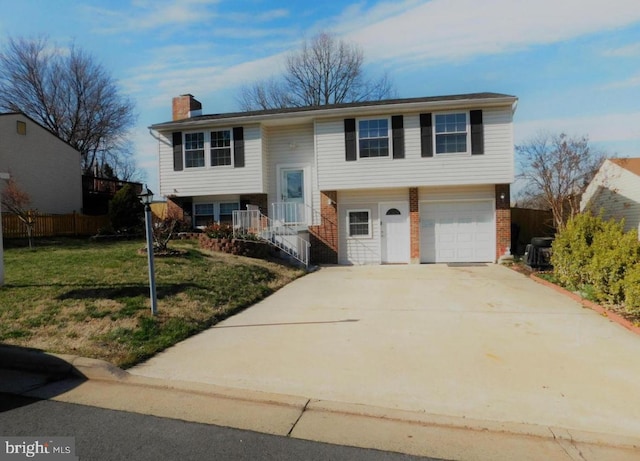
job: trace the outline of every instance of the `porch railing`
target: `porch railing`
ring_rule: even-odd
[[[292,202],[277,202],[272,204],[272,210],[271,217],[276,223],[280,223],[284,225],[296,226],[311,225],[311,208],[304,203]]]
[[[283,251],[308,268],[310,260],[310,243],[299,236],[297,230],[291,226],[280,223],[262,214],[257,207],[248,205],[246,210],[233,210],[233,225],[234,235],[252,234],[267,242]]]

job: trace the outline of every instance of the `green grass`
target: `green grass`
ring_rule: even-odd
[[[158,305],[158,314],[155,318],[150,315],[147,263],[146,256],[137,252],[144,244],[140,241],[92,243],[84,240],[58,239],[39,242],[34,250],[15,246],[5,249],[5,286],[0,289],[0,343],[37,348],[51,352],[73,354],[103,359],[124,367],[133,365],[258,301],[301,275],[302,271],[270,262],[221,254],[208,254],[200,251],[194,242],[175,242],[172,247],[187,250],[184,256],[155,258]]]

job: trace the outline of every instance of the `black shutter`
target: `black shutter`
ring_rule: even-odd
[[[470,113],[471,137],[471,151],[472,155],[480,155],[484,154],[484,142],[483,123],[483,119],[482,110],[471,110]]]
[[[182,138],[182,132],[173,132],[173,161],[174,171],[183,171],[183,161]]]
[[[392,132],[393,154],[393,159],[401,159],[405,157],[404,133],[403,124],[403,116],[392,116],[391,120],[392,124]]]
[[[420,115],[421,144],[421,157],[433,157],[433,143],[432,120],[432,113],[425,113]]]
[[[244,142],[243,127],[233,127],[233,137],[234,153],[233,151],[234,159],[234,168],[245,167],[245,155]]]
[[[355,119],[344,119],[345,141],[345,161],[357,161],[356,131]]]

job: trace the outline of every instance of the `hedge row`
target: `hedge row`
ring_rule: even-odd
[[[596,302],[623,305],[629,313],[640,314],[640,246],[636,230],[624,233],[623,222],[605,221],[599,216],[584,213],[576,216],[569,221],[565,229],[556,235],[553,245],[553,254],[551,259],[555,275],[563,285],[573,290],[577,290],[585,293]]]

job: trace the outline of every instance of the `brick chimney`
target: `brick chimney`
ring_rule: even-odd
[[[174,121],[188,118],[202,114],[202,104],[194,98],[192,94],[185,94],[173,98],[172,103],[172,118]]]

